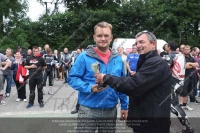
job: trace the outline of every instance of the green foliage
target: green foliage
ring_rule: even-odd
[[[199,28],[200,22],[200,2],[195,0],[129,0],[131,1],[123,0],[100,0],[102,1],[94,0],[65,0],[66,7],[68,10],[64,13],[58,13],[50,15],[43,15],[37,22],[31,22],[25,15],[24,9],[26,9],[26,2],[24,3],[18,9],[15,4],[10,3],[11,1],[16,4],[17,0],[4,0],[4,3],[0,2],[0,13],[0,19],[3,12],[10,20],[4,23],[4,35],[0,43],[3,46],[0,48],[5,48],[9,46],[13,48],[19,45],[23,46],[25,48],[36,45],[43,47],[44,44],[48,43],[52,49],[57,49],[61,51],[66,47],[70,50],[74,50],[77,48],[85,48],[89,45],[94,44],[93,37],[93,28],[98,22],[105,21],[112,24],[114,38],[133,38],[139,31],[146,30],[154,32],[157,37],[166,41],[175,40],[180,44],[183,43],[193,46],[199,46],[200,40]]]
[[[110,10],[114,11],[115,9],[115,8],[119,7],[119,5],[121,2],[121,0],[114,0],[116,1],[110,0],[65,0],[65,4],[67,8],[71,11],[79,12],[86,9],[95,10]]]
[[[4,50],[9,47],[10,48],[11,48],[16,50],[17,46],[21,46],[21,47],[26,49],[30,46],[29,45],[26,40],[27,39],[27,35],[25,33],[23,29],[19,28],[14,28],[10,33],[8,36],[6,36],[2,39],[0,43],[1,47],[1,51]]]
[[[4,36],[4,26],[5,24],[3,18],[13,19],[13,21],[17,22],[21,18],[25,17],[25,9],[27,9],[27,3],[26,1],[18,0],[4,0],[0,2],[0,38],[1,38],[3,34]],[[17,24],[18,23],[15,23],[15,27]]]

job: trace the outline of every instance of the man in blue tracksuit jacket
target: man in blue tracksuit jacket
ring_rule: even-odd
[[[107,88],[100,92],[101,91],[97,89],[97,85],[95,81],[94,73],[91,68],[91,64],[98,63],[100,64],[100,73],[111,74],[117,76],[125,76],[124,70],[124,66],[123,62],[121,58],[118,54],[114,52],[109,49],[110,42],[112,41],[112,36],[111,29],[112,31],[112,26],[106,22],[101,22],[96,25],[94,29],[94,34],[93,38],[96,43],[96,46],[91,46],[85,51],[80,54],[76,60],[69,74],[68,81],[69,85],[74,89],[79,91],[78,97],[80,106],[78,113],[77,132],[94,132],[98,128],[98,132],[115,132],[115,121],[117,117],[117,110],[116,106],[118,103],[118,98],[120,99],[121,107],[121,119],[126,119],[127,115],[128,105],[128,99],[126,95],[118,92],[108,86]],[[90,121],[87,120],[90,119]],[[80,121],[83,120],[85,121]]]

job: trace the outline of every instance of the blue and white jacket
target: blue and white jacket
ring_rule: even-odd
[[[102,60],[96,53],[94,50],[93,46],[91,46],[85,51],[80,54],[76,60],[69,74],[68,78],[68,82],[71,87],[76,90],[79,91],[78,100],[79,98],[79,104],[90,108],[105,109],[107,109],[115,107],[118,103],[118,97],[120,100],[121,106],[121,110],[127,110],[128,108],[128,98],[126,94],[120,93],[109,87],[101,92],[96,93],[91,91],[93,85],[96,84],[95,81],[94,73],[90,67],[91,64],[98,62],[100,63],[100,73],[107,74],[109,74],[117,76],[125,76],[124,69],[124,65],[122,60],[120,56],[116,53],[112,51],[109,60],[108,64],[106,65]]]

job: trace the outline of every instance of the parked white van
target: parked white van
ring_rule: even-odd
[[[132,52],[132,45],[135,44],[135,39],[127,38],[129,39],[125,38],[116,38],[113,43],[112,48],[114,50],[117,52],[117,48],[120,46],[124,48],[124,52],[128,53],[127,54],[131,52]],[[157,50],[160,50],[161,53],[163,50],[164,43],[165,44],[167,44],[167,42],[163,40],[159,39],[157,39]]]

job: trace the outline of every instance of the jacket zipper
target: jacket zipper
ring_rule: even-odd
[[[142,105],[142,115],[145,116],[145,112],[144,105]]]

